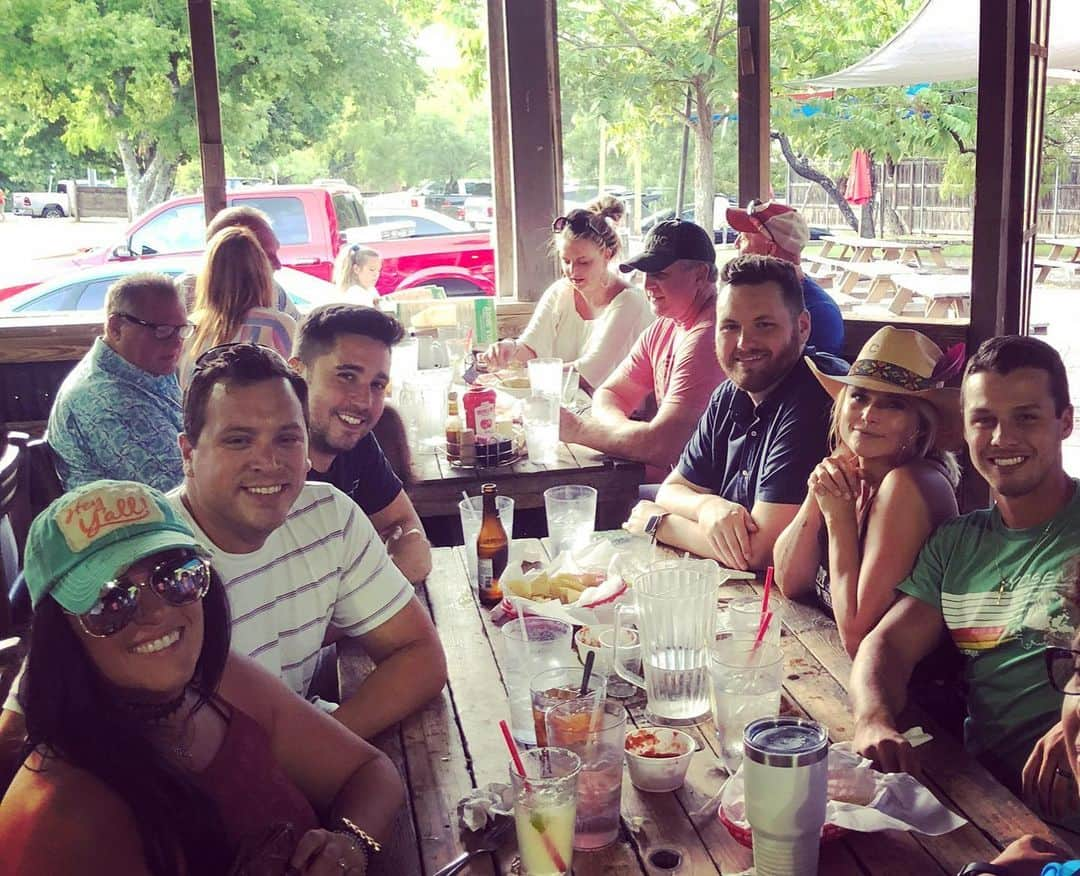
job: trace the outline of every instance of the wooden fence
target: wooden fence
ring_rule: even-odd
[[[912,234],[938,234],[971,236],[975,195],[944,197],[940,191],[944,161],[936,159],[909,159],[896,164],[894,175],[881,186],[882,164],[874,163],[874,172],[878,198],[875,208],[875,223],[879,235],[901,231]],[[1039,233],[1050,237],[1080,237],[1080,156],[1065,163],[1055,165],[1052,184],[1040,198]],[[819,186],[795,175],[788,167],[788,202],[800,209],[811,225],[842,226],[846,224],[839,210]],[[835,178],[847,169],[839,166],[822,168]],[[897,220],[901,228],[894,227]]]

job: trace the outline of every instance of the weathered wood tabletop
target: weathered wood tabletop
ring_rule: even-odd
[[[429,607],[449,658],[449,683],[439,698],[376,741],[394,760],[408,786],[408,809],[399,820],[397,832],[373,872],[408,876],[433,873],[465,850],[455,804],[475,787],[508,780],[508,758],[496,723],[510,716],[501,667],[503,658],[502,637],[476,600],[466,574],[462,547],[436,549],[431,577],[418,591]],[[967,818],[970,824],[942,837],[923,837],[895,831],[868,834],[850,833],[823,846],[819,872],[831,876],[875,874],[955,874],[967,861],[991,859],[1010,840],[1029,832],[1063,843],[1050,828],[962,750],[961,746],[924,715],[914,718],[936,737],[920,749],[931,789],[944,804]],[[622,804],[623,826],[618,840],[606,849],[573,855],[574,874],[737,874],[750,869],[753,855],[730,836],[707,803],[718,792],[726,776],[717,763],[718,746],[711,720],[689,730],[699,742],[684,787],[675,793],[651,794],[637,791],[624,773]],[[850,740],[854,727],[845,686],[851,665],[833,626],[817,609],[785,601],[775,592],[771,598],[784,623],[781,645],[785,656],[784,711],[811,716],[828,727],[833,741]],[[495,856],[481,855],[460,871],[467,874],[515,873],[516,846],[512,826]],[[344,694],[356,686],[359,660],[345,648],[338,663]],[[676,871],[656,866],[651,857],[661,850],[674,850],[682,859]],[[724,585],[720,600],[761,590],[758,583]],[[513,542],[512,557],[527,552],[544,555],[544,546],[534,540]],[[643,723],[644,695],[627,701],[630,723]]]
[[[644,479],[644,466],[639,463],[615,459],[584,446],[559,443],[556,462],[548,465],[530,462],[527,457],[508,465],[481,468],[453,466],[443,452],[416,453],[412,461],[417,480],[405,488],[420,517],[448,515],[456,517],[463,490],[470,495],[479,495],[481,483],[497,483],[500,494],[515,498],[515,509],[544,508],[543,492],[548,488],[566,484],[589,485],[598,489],[597,526],[611,529],[620,525],[637,499],[637,489]]]

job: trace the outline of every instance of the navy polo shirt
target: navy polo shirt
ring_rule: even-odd
[[[755,408],[750,396],[727,380],[714,391],[708,406],[679,461],[677,470],[687,481],[751,510],[756,500],[781,504],[800,504],[806,496],[807,480],[814,467],[828,454],[826,440],[832,401],[801,357],[781,383]],[[843,360],[807,347],[804,351],[825,374],[845,375],[849,368]]]
[[[368,517],[382,510],[394,500],[402,489],[402,483],[387,460],[374,434],[369,432],[351,450],[338,454],[325,474],[310,468],[307,480],[329,483],[350,496]]]
[[[818,284],[808,276],[804,276],[802,282],[804,304],[811,318],[811,331],[807,346],[819,351],[839,356],[842,352],[844,340],[844,324],[840,309],[833,298]]]

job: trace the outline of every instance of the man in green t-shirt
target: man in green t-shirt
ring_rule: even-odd
[[[898,731],[897,716],[905,702],[907,685],[915,665],[934,650],[945,631],[966,658],[967,706],[965,745],[1000,777],[1051,816],[1076,808],[1077,799],[1060,726],[1061,697],[1048,682],[1043,653],[1048,640],[1070,641],[1074,628],[1064,595],[1080,567],[1080,493],[1063,469],[1061,444],[1072,432],[1073,417],[1064,365],[1053,348],[1033,338],[1010,336],[986,340],[967,364],[962,389],[965,437],[972,463],[989,485],[994,506],[945,522],[927,541],[910,575],[899,586],[901,594],[873,632],[861,644],[852,669],[850,690],[856,718],[855,747],[886,769],[919,773],[917,754]]]

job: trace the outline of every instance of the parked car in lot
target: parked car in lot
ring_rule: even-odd
[[[12,207],[14,215],[48,218],[61,218],[71,215],[72,210],[69,197],[69,188],[71,184],[69,180],[62,180],[58,182],[56,191],[40,192],[15,192],[12,196]]]
[[[724,195],[717,195],[714,207],[713,221],[714,227],[714,242],[719,244],[726,243],[734,243],[738,237],[738,232],[726,225],[725,212],[732,202]],[[642,233],[646,234],[658,222],[673,218],[676,212],[669,208],[657,212],[645,218],[642,223]],[[810,240],[817,240],[832,233],[829,228],[817,226],[809,226]],[[683,210],[679,217],[685,221],[695,221],[695,207],[691,205]]]
[[[391,221],[369,224],[360,195],[348,185],[247,187],[227,193],[227,205],[250,205],[267,213],[280,243],[279,257],[282,263],[327,281],[331,278],[334,259],[343,245],[361,244],[377,248],[384,263],[378,287],[381,294],[433,283],[456,289],[469,289],[471,294],[487,294],[494,289],[494,256],[488,236],[471,232],[410,240],[404,239],[416,229],[414,223]],[[205,225],[202,195],[174,198],[150,210],[129,226],[122,244],[90,250],[72,258],[40,260],[34,264],[35,276],[20,278],[20,284],[0,289],[0,299],[70,268],[136,261],[152,266],[161,257],[183,258],[200,255],[204,247]]]
[[[430,209],[422,208],[414,208],[371,207],[366,204],[368,220],[373,224],[390,223],[411,223],[412,232],[403,236],[409,237],[421,237],[446,234],[473,232],[473,227],[467,223]]]
[[[177,260],[159,260],[150,265],[138,261],[118,262],[71,271],[19,293],[0,303],[0,317],[26,314],[71,311],[103,312],[106,292],[113,283],[125,276],[149,270],[162,273],[173,278],[200,269],[201,258]],[[341,295],[332,284],[295,269],[284,267],[274,275],[298,309],[304,312],[321,304],[341,300]]]
[[[460,220],[465,220],[465,202],[469,197],[478,196],[490,197],[492,193],[492,185],[490,181],[477,179],[453,179],[445,181],[429,181],[421,185],[417,191],[425,198],[425,206]]]

